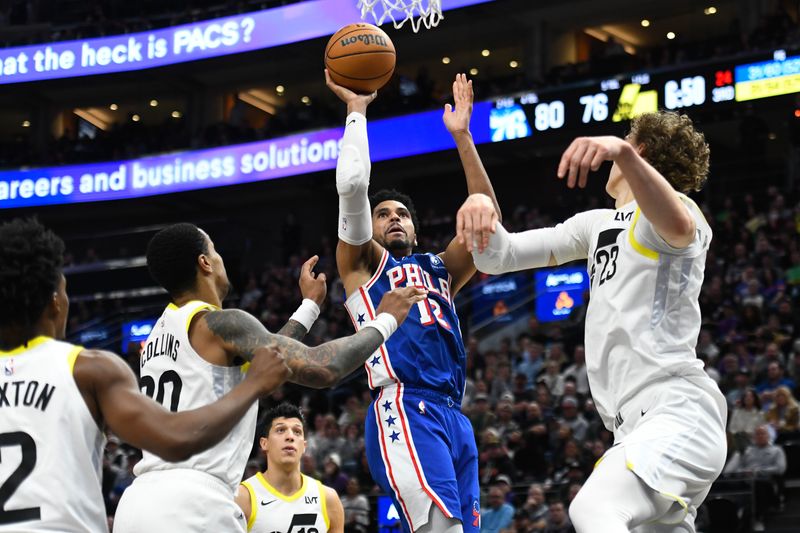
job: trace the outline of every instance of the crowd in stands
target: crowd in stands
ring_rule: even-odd
[[[29,134],[20,134],[14,139],[0,143],[0,167],[10,168],[25,165],[61,164],[135,157],[174,150],[217,146],[268,139],[294,132],[337,125],[341,109],[333,101],[315,100],[309,104],[289,103],[278,108],[265,124],[254,127],[245,120],[244,103],[239,100],[224,121],[207,125],[200,131],[191,131],[185,118],[165,118],[163,123],[146,124],[132,121],[132,113],[108,130],[81,131],[65,130],[60,138],[51,140],[46,150],[34,150]],[[606,42],[595,40],[591,57],[587,61],[554,66],[541,77],[531,78],[520,69],[510,74],[488,77],[484,74],[475,78],[476,99],[483,99],[605,76],[724,56],[746,51],[769,51],[779,47],[800,48],[800,25],[785,11],[780,10],[764,17],[751,33],[744,32],[736,21],[725,35],[713,35],[704,41],[682,42],[678,39],[667,45],[639,49],[636,54],[629,54],[612,37]],[[376,117],[406,113],[440,107],[450,98],[449,87],[436,84],[424,67],[415,72],[404,72],[402,65],[370,109],[371,116]],[[148,13],[154,2],[135,3],[109,0],[89,4],[89,26],[93,29],[111,27],[96,24],[98,16],[111,25],[113,21],[130,19],[117,17],[115,10],[132,10],[138,13]],[[202,18],[202,7],[216,6],[211,1],[194,0],[195,9],[182,10],[173,16]],[[238,2],[233,9],[243,11],[290,2],[274,0],[263,2]],[[168,13],[175,2],[157,2]],[[7,20],[17,19],[7,14]],[[29,5],[37,3],[15,2]]]
[[[715,234],[707,258],[705,281],[700,299],[703,321],[696,352],[729,401],[729,457],[722,477],[754,480],[756,522],[782,506],[781,482],[788,463],[784,445],[800,438],[800,423],[797,398],[800,379],[800,193],[769,188],[760,196],[752,194],[701,205]],[[574,309],[571,320],[542,324],[532,315],[523,333],[482,349],[480,340],[465,330],[469,376],[462,408],[472,423],[479,451],[483,531],[513,533],[537,531],[566,533],[572,531],[566,509],[591,472],[594,464],[613,443],[613,435],[603,427],[591,398],[585,362],[583,325],[585,308]],[[264,405],[287,400],[302,405],[307,415],[307,451],[302,463],[304,472],[337,489],[345,505],[348,532],[371,531],[377,488],[368,470],[364,448],[364,418],[371,399],[364,375],[358,375],[331,391],[311,391],[287,384]],[[254,314],[272,331],[278,330],[297,305],[296,279],[304,255],[292,255],[284,266],[268,265],[245,274],[236,301],[230,302]],[[318,268],[332,280],[327,304],[305,342],[313,345],[353,331],[343,308],[343,291],[335,273],[333,246],[328,242],[321,248]],[[131,481],[130,469],[139,455],[128,456],[113,438],[107,451],[104,490],[111,514],[121,492]],[[563,214],[516,208],[504,221],[510,230],[551,225]],[[452,221],[422,216],[426,231],[436,236],[422,241],[421,249],[441,249]],[[256,448],[245,477],[265,465]]]

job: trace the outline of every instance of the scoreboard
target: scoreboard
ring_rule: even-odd
[[[526,92],[495,100],[489,117],[492,142],[511,140],[563,129],[580,130],[596,124],[621,123],[643,113],[664,109],[669,110],[709,109],[751,100],[800,92],[800,55],[790,56],[783,50],[773,51],[771,59],[750,63],[710,63],[688,67],[677,67],[617,76],[591,83],[570,85],[538,92]]]

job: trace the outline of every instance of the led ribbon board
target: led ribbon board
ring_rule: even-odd
[[[7,48],[0,50],[0,84],[7,84],[139,70],[263,49],[330,35],[344,25],[360,20],[360,11],[356,7],[356,2],[345,2],[341,0],[311,0],[277,8],[155,30],[114,36]],[[448,0],[442,9],[449,10],[494,1],[490,0]]]
[[[776,53],[777,57],[771,61],[766,61],[738,66],[735,69],[735,97],[737,101],[745,101],[800,92],[800,56],[788,57],[782,57]]]
[[[339,127],[265,141],[194,151],[188,151],[131,160],[0,172],[0,208],[27,207],[133,198],[260,181],[333,169],[336,165],[343,130]],[[368,129],[372,161],[382,161],[455,148],[455,144],[442,123],[440,110],[387,119],[371,121]],[[476,143],[489,142],[489,113],[493,104],[480,101],[474,105],[472,134]]]

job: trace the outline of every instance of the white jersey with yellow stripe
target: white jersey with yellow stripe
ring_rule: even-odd
[[[192,301],[180,307],[170,304],[161,315],[145,343],[140,358],[140,385],[143,392],[173,412],[190,410],[211,404],[227,393],[244,378],[243,366],[224,367],[212,364],[201,357],[191,346],[188,335],[188,328],[197,313],[216,310],[216,306],[200,301]],[[134,468],[134,473],[138,476],[151,471],[161,471],[173,469],[187,469],[204,472],[220,479],[230,487],[233,495],[244,471],[254,439],[258,405],[253,405],[229,434],[215,446],[184,461],[174,463],[165,461],[153,454],[144,451],[143,458]]]
[[[46,337],[37,337],[23,346],[7,352],[0,351],[0,481],[0,532],[57,532],[66,533],[107,532],[106,514],[101,489],[102,461],[105,437],[93,418],[73,377],[73,369],[76,358],[82,348]]]
[[[694,241],[684,249],[673,248],[660,237],[634,201],[614,210],[604,209],[581,213],[567,220],[562,226],[568,239],[553,246],[553,252],[558,263],[587,258],[591,282],[591,294],[586,317],[586,363],[592,397],[607,428],[612,431],[623,422],[618,415],[623,405],[648,385],[673,376],[680,376],[694,381],[716,398],[722,395],[705,374],[702,362],[696,358],[695,347],[701,322],[698,299],[704,276],[705,257],[712,237],[711,230],[698,206],[686,196],[680,197],[695,220],[697,229]]]
[[[251,508],[247,531],[254,533],[326,533],[330,526],[324,488],[320,481],[302,474],[302,486],[297,492],[289,496],[284,495],[271,486],[261,472],[241,483],[250,493]]]

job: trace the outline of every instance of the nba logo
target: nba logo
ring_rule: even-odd
[[[10,360],[5,361],[3,367],[4,375],[7,376],[12,376],[14,373],[14,360],[12,359],[8,359]]]
[[[421,414],[425,414],[425,405],[424,401],[420,401],[418,405],[419,410]]]

